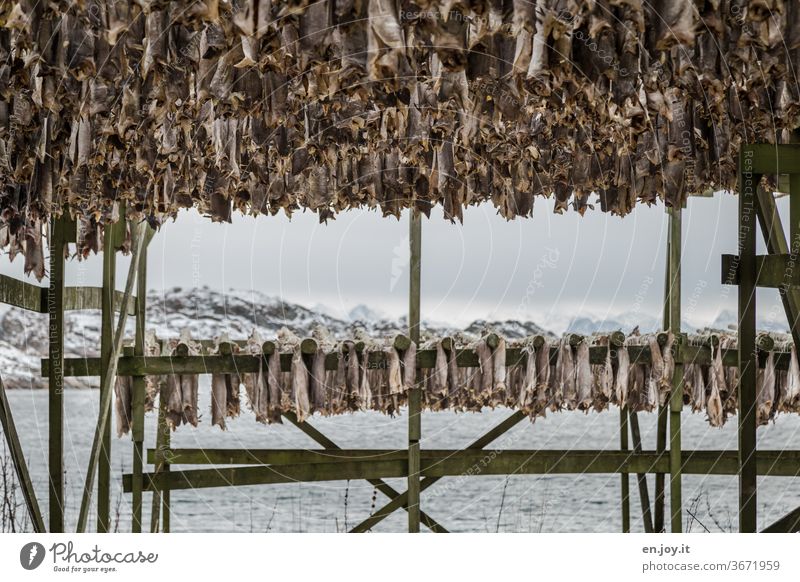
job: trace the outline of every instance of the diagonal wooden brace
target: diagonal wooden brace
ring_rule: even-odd
[[[394,498],[387,504],[381,508],[368,518],[352,529],[350,533],[362,533],[367,531],[401,507],[406,509],[408,498],[408,493],[407,491]],[[527,416],[522,411],[517,411],[469,445],[466,449],[481,449],[483,448],[515,426]],[[442,477],[425,477],[420,482],[420,492],[425,490],[439,480]]]
[[[339,449],[341,448],[318,430],[306,422],[300,423],[293,412],[286,412],[284,417],[315,441],[326,448],[331,449]],[[367,481],[393,501],[402,495],[399,492],[381,479],[368,479]],[[421,512],[420,517],[423,524],[435,533],[448,533],[446,529],[425,513]]]

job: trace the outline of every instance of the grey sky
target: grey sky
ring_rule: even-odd
[[[553,215],[551,202],[538,198],[533,219],[505,222],[489,205],[467,210],[463,226],[445,222],[437,208],[431,220],[423,220],[423,318],[460,324],[484,317],[529,319],[556,328],[573,316],[612,317],[624,312],[658,316],[663,291],[666,218],[663,207],[640,207],[623,219],[597,211]],[[316,214],[298,213],[290,220],[283,216],[254,218],[235,215],[233,224],[214,224],[190,210],[162,227],[150,247],[148,270],[150,288],[206,286],[218,289],[254,289],[311,307],[322,304],[335,313],[346,312],[360,303],[387,315],[402,315],[407,307],[408,223],[365,211],[349,211],[327,225],[318,225]],[[736,197],[721,193],[712,198],[692,198],[684,215],[683,295],[684,318],[697,325],[711,322],[721,309],[736,309],[734,290],[720,286],[720,253],[736,251]],[[67,267],[68,284],[99,285],[101,262],[98,256],[83,262],[71,261]],[[779,306],[776,292],[761,291],[759,307],[765,313]],[[0,271],[21,276],[22,258],[11,264],[3,260]],[[127,261],[119,259],[118,286],[122,287]],[[786,198],[777,201],[783,215],[789,211]]]

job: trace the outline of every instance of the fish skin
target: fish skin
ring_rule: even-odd
[[[295,350],[292,358],[291,381],[292,391],[294,395],[294,411],[297,417],[298,422],[304,422],[311,413],[308,389],[308,371],[302,356],[299,346]]]
[[[628,399],[630,371],[630,361],[627,347],[623,345],[617,349],[617,371],[614,380],[614,393],[616,402],[619,407],[624,409],[628,404]]]
[[[591,367],[589,345],[588,340],[583,340],[577,348],[575,380],[576,388],[576,405],[577,409],[588,412],[592,405],[593,401],[592,388],[594,379]]]

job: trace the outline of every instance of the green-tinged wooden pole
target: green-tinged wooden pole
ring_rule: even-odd
[[[101,340],[100,344],[101,370],[100,381],[101,391],[99,397],[101,403],[105,398],[105,392],[113,342],[114,296],[116,277],[116,245],[119,237],[117,233],[120,228],[124,228],[124,215],[115,224],[107,225],[104,231],[102,288],[101,303]],[[101,406],[100,415],[105,417],[97,469],[97,532],[108,532],[110,514],[111,460],[111,410],[106,411]],[[107,389],[113,391],[113,385]]]
[[[123,338],[128,315],[128,309],[121,309],[116,329],[111,328],[113,334],[108,356],[104,361],[107,365],[101,377],[101,395],[98,419],[93,440],[79,512],[77,532],[81,533],[85,531],[96,471],[99,482],[102,475],[99,469],[107,434],[110,440],[110,422],[113,387],[117,369],[118,359],[122,351]],[[144,229],[147,223],[139,223],[132,234],[132,245],[133,249],[122,304],[126,306],[132,295],[144,239]],[[104,502],[108,501],[110,486],[98,492],[98,531],[108,531],[108,514],[103,512],[106,507],[100,507],[100,495],[105,494]],[[107,476],[110,485],[110,461]],[[106,247],[104,252],[114,251],[110,248]],[[109,452],[111,448],[105,447],[105,453]]]
[[[650,503],[649,492],[647,482],[647,478],[645,473],[638,473],[637,477],[642,513],[643,526],[645,533],[653,533],[654,529]],[[629,418],[634,454],[642,454],[641,434],[639,426],[637,413],[629,409]]]
[[[132,427],[133,453],[132,533],[142,533],[142,481],[144,457],[144,440],[145,402],[146,380],[144,376],[137,376],[133,378]],[[145,226],[146,232],[138,264],[136,307],[134,355],[144,357],[145,349],[146,309],[147,279],[146,273],[147,265],[147,249],[153,230]]]
[[[49,435],[48,452],[50,532],[55,533],[65,532],[64,515],[64,467],[63,444],[64,404],[64,378],[63,374],[64,360],[64,284],[66,232],[67,216],[51,219],[49,260],[50,264],[50,276],[47,294],[48,330],[49,345],[48,352],[51,363],[48,378],[48,431]]]
[[[755,190],[761,178],[752,172],[752,157],[740,152],[739,163],[739,276],[738,299],[739,412],[738,416],[739,442],[739,529],[741,533],[756,533],[757,524],[756,413],[756,306],[756,270],[755,265],[757,220],[755,208]]]
[[[683,366],[682,362],[676,362],[674,371],[669,405],[670,415],[669,419],[670,489],[671,533],[680,533],[682,529],[682,501],[681,452],[682,448],[681,437],[681,415],[683,404],[682,384]],[[672,208],[669,214],[669,228],[670,250],[668,259],[670,276],[669,313],[669,328],[679,342],[681,330],[681,279],[682,237],[682,208]]]
[[[26,505],[33,529],[35,533],[45,533],[46,529],[27,465],[7,398],[2,378],[0,376],[0,425],[7,441],[11,459]]]
[[[156,438],[156,455],[154,473],[159,473],[169,471],[168,454],[170,446],[170,429],[166,421],[166,415],[167,399],[166,388],[162,387],[159,397],[159,403]],[[151,525],[150,529],[151,533],[157,533],[161,525],[161,514],[166,492],[155,490],[153,492],[151,512]]]
[[[409,392],[408,399],[408,527],[409,533],[416,533],[420,531],[420,451],[421,429],[421,391],[416,384]],[[419,345],[420,329],[421,262],[421,215],[411,208],[410,212],[410,264],[409,287],[409,338]]]
[[[629,474],[625,473],[620,475],[621,485],[621,505],[622,533],[630,533],[630,481]],[[627,408],[620,404],[620,451],[629,451],[628,434],[628,415]]]

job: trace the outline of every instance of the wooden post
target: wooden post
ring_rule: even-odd
[[[105,442],[110,442],[110,423],[113,383],[115,379],[119,356],[121,352],[128,310],[120,309],[116,330],[112,330],[113,335],[107,360],[103,359],[103,368],[101,378],[101,394],[99,415],[89,460],[79,514],[77,532],[82,534],[85,530],[96,470],[98,474],[98,484],[102,475],[99,469]],[[141,251],[145,237],[143,229],[147,226],[144,222],[137,225],[132,234],[133,248],[128,275],[121,305],[127,306],[133,291]],[[106,503],[111,489],[107,487],[98,491],[98,531],[108,531],[108,514],[102,512],[100,495],[104,494]],[[106,478],[110,481],[110,461]],[[109,452],[110,448],[106,447],[104,451]],[[111,250],[106,247],[104,252]],[[110,296],[113,302],[113,293]]]
[[[628,472],[620,474],[621,484],[621,495],[622,533],[630,533],[630,481]],[[628,434],[628,412],[623,403],[620,406],[620,451],[629,451]]]
[[[683,366],[682,362],[676,362],[673,376],[672,389],[669,402],[670,415],[669,420],[670,437],[669,442],[670,470],[670,495],[671,533],[680,533],[682,529],[682,511],[681,472],[682,468],[681,451],[681,415],[683,404],[682,384]],[[682,208],[672,208],[669,214],[669,228],[670,250],[668,259],[670,276],[669,289],[669,329],[674,334],[679,346],[681,329],[681,267],[682,245]]]
[[[408,533],[418,533],[420,529],[420,451],[421,429],[421,391],[417,385],[409,391],[408,400],[408,413],[409,417],[408,432]],[[419,345],[420,329],[421,262],[421,216],[414,209],[410,209],[410,262],[409,285],[409,338]]]
[[[738,330],[739,398],[738,430],[739,446],[739,529],[741,533],[755,533],[757,528],[756,408],[756,371],[757,363],[755,351],[756,329],[756,266],[755,262],[757,217],[755,207],[755,191],[761,177],[752,171],[752,156],[740,151],[739,162],[739,245]]]
[[[49,343],[48,354],[50,361],[48,403],[48,428],[49,516],[51,533],[61,533],[65,532],[64,515],[64,475],[63,442],[64,405],[63,398],[64,380],[63,376],[64,354],[64,276],[65,266],[64,251],[66,243],[65,229],[66,223],[66,216],[51,219],[49,259],[50,265],[50,276],[47,294],[48,332]]]
[[[144,414],[146,382],[145,376],[137,376],[133,378],[132,413],[133,466],[132,515],[132,533],[142,533],[142,481],[144,457]],[[145,356],[146,305],[147,283],[146,273],[147,265],[147,248],[153,232],[149,227],[145,227],[146,231],[138,266],[136,307],[134,356]]]
[[[101,334],[100,355],[102,363],[100,379],[101,392],[99,396],[100,402],[105,400],[106,381],[111,355],[113,340],[114,297],[116,278],[116,245],[118,237],[116,232],[120,227],[124,228],[124,216],[120,216],[118,223],[107,224],[104,230],[102,290],[101,301]],[[110,518],[111,423],[110,419],[111,410],[106,411],[101,406],[99,414],[107,416],[103,424],[105,428],[103,433],[97,470],[97,532],[107,532]],[[113,385],[108,389],[113,391]]]
[[[166,421],[166,411],[167,401],[166,388],[161,390],[159,398],[159,404],[156,439],[156,455],[154,473],[169,472],[169,463],[167,457],[167,453],[170,447],[170,429]],[[153,492],[151,512],[151,533],[158,533],[161,523],[162,506],[163,506],[165,517],[168,517],[169,509],[168,510],[169,502],[168,491],[160,491],[156,490]]]

